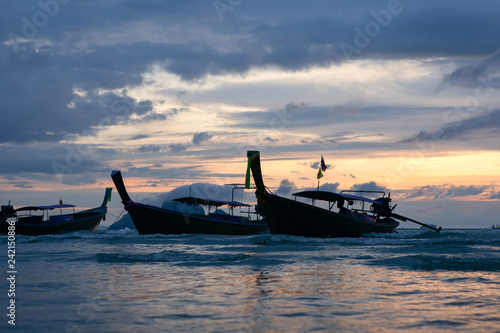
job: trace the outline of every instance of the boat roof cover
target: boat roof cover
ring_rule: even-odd
[[[58,205],[40,206],[29,206],[23,207],[16,209],[16,211],[20,211],[37,210],[52,210],[58,208],[67,208],[76,207],[76,205],[68,204],[62,204]]]
[[[382,201],[378,200],[375,200],[360,196],[342,193],[343,194],[333,192],[321,191],[304,191],[302,192],[293,193],[292,195],[302,197],[313,199],[322,200],[332,202],[343,199],[344,200],[353,200],[362,201],[379,204],[382,204]]]
[[[184,198],[179,198],[172,200],[175,201],[191,204],[198,204],[212,206],[221,206],[226,205],[234,207],[242,206],[243,207],[251,207],[251,205],[250,205],[236,201],[228,201],[212,199],[207,199],[195,197],[182,197]]]

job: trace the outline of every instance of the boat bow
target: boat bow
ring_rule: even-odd
[[[264,184],[262,174],[260,160],[260,151],[247,151],[247,155],[254,180],[256,188],[256,194],[257,198],[261,197],[267,194],[266,188]]]
[[[107,206],[107,202],[111,200],[111,197],[112,187],[107,187],[105,193],[103,201],[100,207],[105,207]]]
[[[112,171],[111,176],[117,190],[120,196],[122,202],[125,206],[129,205],[133,202],[132,201],[127,191],[122,178],[121,171]]]

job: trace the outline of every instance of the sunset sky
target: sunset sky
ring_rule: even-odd
[[[200,183],[220,185],[244,182],[247,150],[260,150],[265,184],[275,193],[288,196],[293,192],[318,186],[316,176],[321,155],[329,166],[320,182],[327,189],[381,189],[391,193],[399,214],[446,227],[489,227],[500,222],[500,8],[497,1],[326,1],[195,0],[191,1],[88,1],[52,0],[30,1],[0,0],[0,100],[1,204],[11,201],[15,206],[58,203],[59,198],[85,208],[99,205],[106,186],[112,186],[111,170],[121,170],[133,199],[157,201],[179,186]],[[208,185],[205,194],[227,196],[232,191],[216,190]],[[110,207],[119,214],[122,206],[115,191]],[[243,200],[255,201],[250,190]],[[416,226],[403,222],[403,228]]]

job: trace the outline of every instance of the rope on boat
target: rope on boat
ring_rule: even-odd
[[[116,219],[112,224],[116,223],[118,220],[122,215],[125,210],[124,208],[121,213],[117,216],[113,214],[109,213],[106,214],[108,214],[112,216],[118,217]]]

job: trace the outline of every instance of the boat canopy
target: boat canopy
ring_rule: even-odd
[[[58,208],[67,208],[76,207],[76,205],[68,204],[59,204],[59,205],[39,206],[30,206],[22,207],[15,210],[18,211],[27,211],[36,210],[52,210]]]
[[[250,205],[236,201],[226,201],[222,200],[208,199],[193,197],[182,197],[184,198],[179,198],[172,200],[178,202],[190,204],[197,204],[211,206],[215,206],[217,207],[226,205],[232,207],[251,207],[251,205]]]
[[[382,200],[375,200],[360,196],[343,193],[341,194],[333,192],[321,191],[304,191],[302,192],[293,193],[292,195],[307,198],[326,201],[330,202],[334,202],[340,200],[351,200],[367,202],[378,204],[382,204]]]

